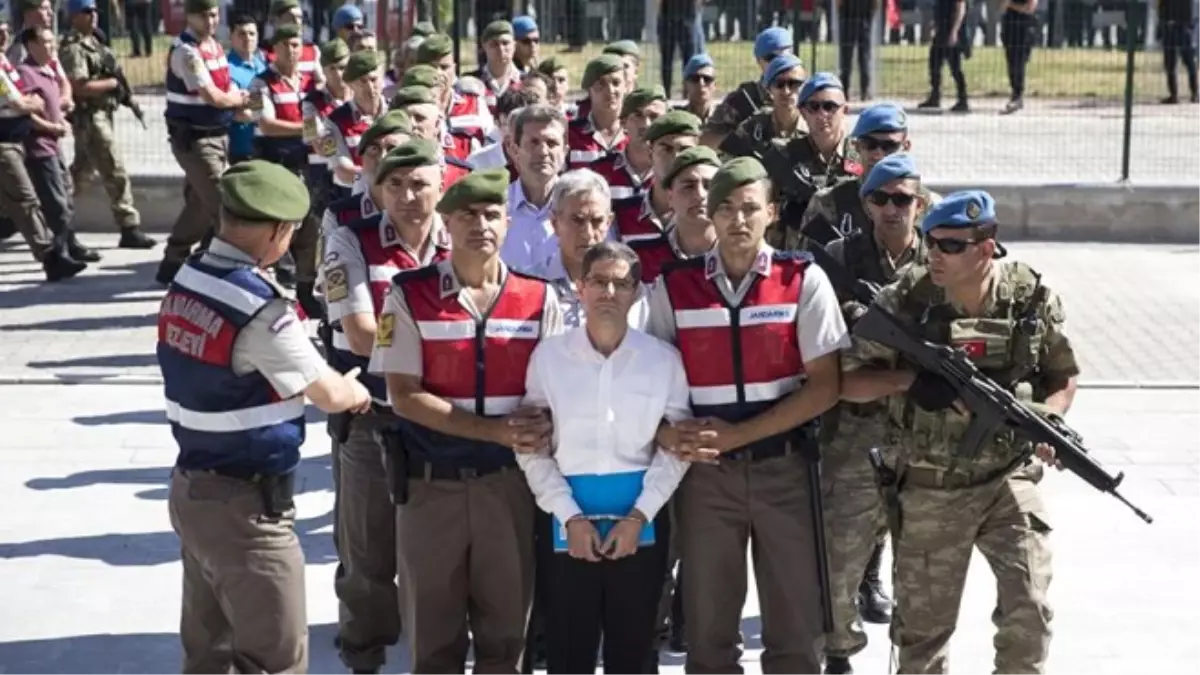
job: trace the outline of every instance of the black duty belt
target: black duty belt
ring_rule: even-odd
[[[490,467],[466,467],[431,463],[418,458],[410,457],[407,466],[407,474],[411,478],[429,481],[437,480],[446,481],[465,481],[494,474],[520,470],[516,465],[502,465]]]

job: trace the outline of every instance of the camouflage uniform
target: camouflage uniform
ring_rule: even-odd
[[[808,131],[803,118],[799,118],[795,129],[787,133],[777,133],[771,107],[764,107],[742,122],[732,134],[739,140],[726,142],[721,149],[729,154],[736,156],[743,154],[743,151],[727,150],[727,148],[746,147],[750,148],[752,153],[756,153],[761,157],[774,148],[782,151],[791,140],[804,137]]]
[[[949,670],[948,645],[955,628],[972,549],[979,548],[997,578],[998,599],[993,617],[996,672],[1042,673],[1050,645],[1052,612],[1046,596],[1051,577],[1050,523],[1037,485],[1042,475],[1041,465],[1024,459],[1031,448],[1007,431],[999,432],[972,457],[959,456],[957,446],[971,418],[954,410],[931,412],[918,408],[906,395],[888,398],[889,443],[898,449],[899,488],[888,498],[895,550],[894,575],[896,606],[892,624],[892,641],[899,649],[899,673],[937,673]],[[1025,400],[1035,399],[1047,381],[1070,378],[1080,372],[1070,342],[1063,332],[1064,314],[1058,297],[1041,283],[1039,275],[1021,262],[996,262],[980,318],[966,318],[931,281],[923,267],[911,267],[891,286],[884,289],[875,302],[931,341],[958,346],[969,354],[981,370]],[[896,353],[874,342],[858,340],[842,359],[846,372],[877,364],[896,365]]]
[[[886,511],[867,452],[877,446],[889,456],[893,453],[883,445],[887,430],[886,404],[882,402],[862,403],[843,402],[822,418],[821,436],[823,489],[834,628],[826,637],[825,653],[829,656],[849,658],[866,647],[868,638],[862,626],[856,600],[868,561],[887,527]],[[909,264],[924,264],[927,253],[918,232],[910,247],[894,260],[876,242],[871,230],[867,229],[830,243],[827,248],[830,255],[845,266],[851,277],[884,285],[890,282]],[[848,323],[863,309],[853,299],[838,292]]]
[[[121,229],[131,229],[140,226],[140,215],[134,205],[129,176],[115,147],[113,114],[118,106],[116,98],[112,95],[100,97],[77,97],[77,105],[72,121],[77,156],[87,156],[89,165],[97,169],[110,200],[114,219]],[[102,64],[105,54],[109,49],[93,35],[83,35],[73,29],[64,40],[59,52],[59,59],[68,79],[72,81],[103,79],[112,75],[104,72]]]
[[[823,188],[815,194],[805,210],[797,228],[783,228],[782,233],[783,238],[778,248],[793,250],[806,249],[813,245],[827,245],[834,240],[846,237],[855,232],[869,230],[870,224],[859,192],[862,185],[862,178],[842,182],[832,187]],[[915,222],[919,226],[929,208],[941,201],[941,196],[921,186],[919,193],[925,203]]]
[[[859,156],[849,137],[844,138],[840,150],[825,162],[809,136],[805,134],[787,141],[779,150],[784,156],[783,165],[794,168],[807,184],[819,191],[849,180],[861,178],[863,169]],[[780,220],[769,228],[764,237],[770,245],[782,250],[799,248],[799,234],[790,234],[790,230],[798,230],[808,207],[815,195],[811,194],[799,203],[796,197],[784,199],[788,195],[781,195]]]
[[[715,134],[723,137],[734,132],[744,120],[748,118],[770,100],[767,89],[757,80],[743,82],[714,108],[706,121],[703,131],[706,134]]]

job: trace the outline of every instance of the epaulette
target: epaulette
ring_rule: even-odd
[[[796,262],[811,263],[814,259],[811,253],[807,251],[793,250],[780,250],[776,249],[773,254],[772,258],[774,262]]]
[[[483,96],[486,92],[486,85],[479,79],[470,75],[459,77],[456,87],[459,93],[478,96]]]
[[[371,215],[359,218],[347,224],[346,227],[356,231],[377,229],[382,218],[383,212],[381,211]]]
[[[438,265],[434,264],[411,269],[401,270],[392,277],[392,284],[399,285],[406,281],[411,281],[423,279],[430,276],[437,277],[440,273]]]

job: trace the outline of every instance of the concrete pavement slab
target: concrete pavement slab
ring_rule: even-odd
[[[155,673],[173,671],[181,664],[177,634],[181,575],[178,542],[169,525],[165,500],[173,449],[158,387],[111,386],[0,386],[0,404],[8,432],[0,437],[0,570],[5,590],[0,609],[0,672],[60,673],[105,672]],[[1195,392],[1087,390],[1081,393],[1069,418],[1099,458],[1129,472],[1124,493],[1157,519],[1147,527],[1110,497],[1095,492],[1070,475],[1051,475],[1044,481],[1055,553],[1055,578],[1050,590],[1055,616],[1050,672],[1125,673],[1146,671],[1183,674],[1200,668],[1200,645],[1195,639],[1196,560],[1200,552],[1196,466],[1200,458],[1200,403]],[[303,454],[297,528],[307,556],[306,580],[313,672],[343,672],[332,646],[338,612],[332,588],[334,561],[330,536],[332,499],[327,437],[314,412]],[[954,672],[985,672],[991,669],[995,584],[983,559],[973,560],[951,653]],[[758,603],[752,585],[742,621],[748,648],[744,661],[747,672],[758,672],[762,645]],[[869,626],[871,644],[854,662],[860,672],[885,672],[889,660],[885,627]],[[402,648],[393,648],[385,672],[405,672],[409,663]],[[679,656],[663,655],[663,673],[683,672]],[[1189,485],[1181,494],[1171,484]]]

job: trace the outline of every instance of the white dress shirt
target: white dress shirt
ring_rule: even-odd
[[[519,271],[527,270],[550,257],[558,249],[558,242],[550,221],[551,204],[549,199],[544,206],[538,207],[526,199],[521,183],[517,180],[512,182],[508,189],[507,198],[509,222],[508,230],[500,252],[501,259],[510,267]]]
[[[652,520],[677,488],[689,465],[658,449],[654,439],[661,420],[674,422],[691,417],[688,385],[680,353],[675,348],[640,331],[629,330],[618,348],[607,359],[594,349],[584,327],[542,340],[533,352],[527,372],[525,404],[550,408],[554,428],[551,454],[520,454],[516,455],[539,507],[564,523],[581,512],[565,476],[612,474],[645,471],[642,490],[633,507]]]

